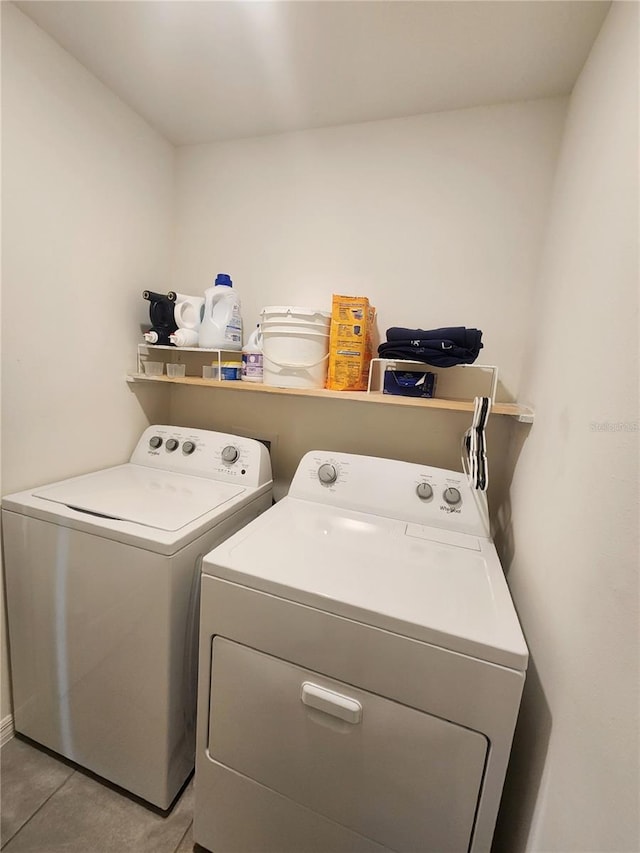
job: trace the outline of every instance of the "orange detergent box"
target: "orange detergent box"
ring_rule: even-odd
[[[375,323],[375,308],[371,306],[367,297],[338,295],[334,294],[332,301],[332,314],[330,330],[328,375],[326,387],[331,390],[361,391],[367,389],[369,368],[373,350],[373,338]]]

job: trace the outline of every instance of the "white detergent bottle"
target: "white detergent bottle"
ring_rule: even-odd
[[[205,301],[204,316],[199,329],[199,347],[206,348],[232,350],[242,350],[242,324],[240,299],[232,288],[232,281],[229,275],[221,273],[217,275],[213,286],[205,291]]]
[[[259,324],[249,338],[242,350],[242,359],[241,380],[249,382],[259,383],[263,383],[263,359],[262,336]]]
[[[179,328],[169,336],[170,343],[178,347],[197,347],[199,342],[199,334],[196,329]]]
[[[204,313],[204,303],[205,301],[203,297],[196,297],[180,294],[176,294],[176,299],[174,313],[175,322],[179,329],[198,330]]]

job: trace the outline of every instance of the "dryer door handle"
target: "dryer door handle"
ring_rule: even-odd
[[[342,695],[310,682],[303,682],[301,692],[301,700],[305,705],[333,716],[352,724],[359,724],[362,718],[362,704],[356,700]]]

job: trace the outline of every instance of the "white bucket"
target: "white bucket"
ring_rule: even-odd
[[[326,381],[329,352],[329,334],[331,318],[330,312],[291,306],[268,306],[261,311],[261,329],[263,337],[263,384],[287,388],[324,388]]]

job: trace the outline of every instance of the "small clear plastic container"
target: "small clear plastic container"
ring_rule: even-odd
[[[219,376],[218,365],[205,365],[202,369],[202,373],[203,379],[210,380],[218,380]]]
[[[156,361],[144,361],[143,364],[145,374],[151,376],[161,376],[163,373],[164,363]]]
[[[185,377],[186,373],[186,364],[175,364],[169,363],[166,365],[167,373],[168,377],[177,378]]]

